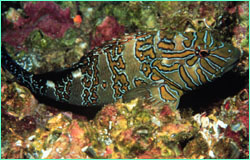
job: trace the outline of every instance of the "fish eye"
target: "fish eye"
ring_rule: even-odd
[[[201,50],[203,51],[200,51],[199,55],[201,56],[199,57],[205,57],[209,55],[209,51],[205,50]]]
[[[208,50],[201,50],[197,48],[195,50],[195,54],[201,58],[207,57],[210,53],[210,51]]]

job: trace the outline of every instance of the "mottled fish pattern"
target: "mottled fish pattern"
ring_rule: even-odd
[[[108,104],[116,101],[121,98],[126,99],[131,99],[140,96],[147,97],[153,101],[165,104],[169,104],[174,107],[178,107],[180,97],[187,91],[191,91],[204,84],[211,81],[216,78],[221,76],[235,65],[240,56],[240,51],[233,46],[214,39],[210,31],[206,30],[202,32],[173,32],[159,31],[151,33],[144,33],[128,34],[118,39],[110,41],[101,47],[96,48],[84,56],[71,68],[65,70],[58,73],[57,79],[50,79],[46,74],[36,75],[26,71],[16,64],[11,58],[4,47],[2,47],[2,66],[11,72],[18,80],[22,84],[30,89],[33,93],[53,99],[57,101],[82,106],[90,106]]]

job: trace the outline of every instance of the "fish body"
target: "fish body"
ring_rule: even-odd
[[[234,67],[240,56],[240,51],[236,48],[229,44],[224,43],[215,39],[210,32],[206,30],[202,32],[173,32],[159,31],[151,33],[138,33],[125,35],[119,39],[115,39],[100,47],[94,49],[82,57],[79,62],[74,65],[70,68],[60,72],[52,72],[57,78],[52,78],[46,74],[36,75],[26,71],[16,64],[7,53],[6,49],[2,46],[2,66],[8,70],[15,76],[20,83],[27,87],[35,94],[46,97],[61,102],[81,106],[89,106],[109,104],[115,102],[120,99],[129,100],[141,96],[147,99],[164,104],[168,104],[174,108],[178,107],[180,98],[185,92],[194,90],[198,87],[219,77]]]

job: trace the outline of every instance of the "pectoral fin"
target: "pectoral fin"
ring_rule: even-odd
[[[134,88],[130,90],[123,95],[122,100],[125,103],[130,102],[132,100],[136,98],[140,98],[139,97],[143,99],[144,100],[151,97],[151,95],[150,90],[146,87],[136,87],[138,88]]]
[[[149,86],[150,85],[138,87],[130,90],[126,93],[124,94],[122,99],[125,103],[130,101],[136,98],[141,98],[144,102],[149,104],[153,106],[161,107],[165,105],[167,105],[173,109],[174,110],[178,107],[180,98],[181,94],[182,96],[182,91],[176,91],[176,93],[171,92],[169,91],[171,88],[169,86],[160,84],[162,85],[151,86],[153,85]]]

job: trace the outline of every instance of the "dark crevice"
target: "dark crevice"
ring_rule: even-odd
[[[186,109],[187,107],[191,108],[194,112],[193,114],[205,112],[207,112],[214,106],[211,104],[215,104],[228,97],[236,95],[239,91],[246,87],[249,82],[248,76],[248,72],[244,75],[243,76],[238,73],[230,71],[223,76],[215,80],[214,82],[205,84],[205,85],[198,89],[190,92],[186,94],[181,97],[180,104],[178,108],[182,111]]]

